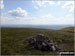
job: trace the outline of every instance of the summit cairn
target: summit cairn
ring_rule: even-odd
[[[37,35],[32,37],[27,40],[28,42],[28,46],[30,46],[30,48],[33,48],[41,50],[46,50],[55,51],[59,51],[60,50],[56,44],[51,42],[51,40],[49,38],[44,36],[44,34],[39,34]]]

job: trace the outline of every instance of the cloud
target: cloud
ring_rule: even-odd
[[[32,3],[36,3],[38,7],[46,7],[45,3],[49,1],[47,0],[32,0]]]
[[[44,7],[46,5],[44,3],[46,2],[40,1],[35,1],[39,7]]]
[[[57,4],[53,1],[49,1],[49,5],[51,6]]]
[[[57,4],[58,5],[60,5],[62,1],[58,1]]]
[[[50,6],[56,6],[57,4],[57,6],[61,4],[62,1],[56,1],[58,2],[52,1],[50,1],[48,2]]]
[[[36,9],[38,9],[38,7],[36,6],[33,7]]]
[[[16,8],[18,9],[8,11],[8,15],[9,14],[14,17],[18,18],[19,17],[23,17],[28,15],[26,14],[28,14],[26,10],[23,10],[23,9],[19,7],[20,8]]]
[[[46,7],[46,5],[44,3],[47,1],[39,0],[32,0],[32,3],[36,3],[37,4],[33,7],[36,9],[38,9],[40,7]]]
[[[69,12],[74,12],[74,1],[69,1],[65,3],[62,7],[63,8],[69,8]]]
[[[3,0],[0,0],[0,9],[3,9],[4,7]]]
[[[71,6],[69,12],[74,12],[74,6]]]
[[[50,1],[50,0],[32,0],[32,3],[36,3],[37,6],[39,7],[47,7],[47,4],[49,4],[50,6],[60,5],[61,4],[61,1],[55,2],[55,1]],[[46,3],[48,3],[46,4]],[[35,7],[34,8],[35,8]]]
[[[74,1],[69,1],[65,3],[62,7],[63,8],[65,8],[70,5],[74,5]]]
[[[37,24],[41,25],[45,25],[54,24],[59,24],[57,25],[62,24],[73,24],[74,26],[74,18],[72,14],[68,14],[62,17],[56,17],[50,14],[47,14],[43,15],[39,17],[31,17],[33,16],[29,17],[31,16],[20,18],[17,20],[14,18],[8,17],[4,17],[4,15],[1,19],[1,24],[26,24],[39,25]]]
[[[33,17],[32,16],[30,16],[29,15],[27,16],[28,12],[25,10],[22,9],[22,8],[17,8],[18,9],[10,10],[10,11],[8,11],[8,14],[10,14],[10,15],[13,16],[11,17],[7,15],[7,17],[4,17],[1,19],[1,24],[42,24],[42,25],[48,24],[49,25],[49,24],[74,24],[74,19],[72,14],[67,14],[67,15],[65,15],[64,16],[62,15],[62,17],[61,16],[53,16],[52,14],[50,14],[50,12],[48,12],[48,14],[47,13],[45,13],[43,15],[41,14],[40,16],[37,15],[37,16],[33,15]],[[49,1],[42,1],[42,2],[40,1],[40,2],[37,1],[36,3],[37,5],[34,6],[35,9],[39,9],[39,7],[44,7],[44,6],[48,6],[45,3],[48,3],[49,4]],[[69,7],[70,8],[70,11],[73,11],[73,5],[72,2],[69,2],[71,5],[70,7],[68,4],[67,5],[65,5],[66,3],[62,6],[65,8]],[[50,8],[50,5],[52,6],[59,5],[61,4],[61,2],[56,2],[54,1],[54,2],[52,2],[50,1],[51,4],[49,5]],[[17,20],[15,18],[20,18]],[[32,2],[35,3],[35,1]],[[64,6],[66,6],[66,7],[64,7]],[[12,17],[15,17],[15,18]],[[37,3],[38,3],[38,4]],[[44,11],[43,12],[44,12]],[[41,15],[42,15],[42,16]],[[27,16],[27,17],[26,16]],[[22,18],[21,18],[22,17]]]
[[[43,18],[47,18],[45,19],[49,18],[47,19],[51,18],[54,18],[54,16],[49,13],[50,14],[47,14],[40,17]]]

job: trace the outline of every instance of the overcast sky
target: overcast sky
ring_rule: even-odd
[[[33,24],[37,25],[35,24],[44,25],[59,24],[74,24],[74,1],[70,0],[66,1],[61,1],[55,0],[57,1],[44,0],[40,1],[34,0],[10,0],[12,1],[8,0],[0,0],[0,4],[1,16],[0,14],[1,18],[1,24]]]

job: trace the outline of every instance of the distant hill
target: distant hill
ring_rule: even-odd
[[[6,24],[0,26],[3,28],[34,28],[47,29],[52,29],[57,30],[68,27],[73,27],[75,25],[20,25],[8,24],[4,25]]]
[[[75,27],[67,27],[60,30],[67,32],[74,33],[74,29]]]

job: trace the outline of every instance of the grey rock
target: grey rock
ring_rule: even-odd
[[[37,49],[42,50],[46,50],[55,51],[59,51],[60,50],[56,44],[52,43],[50,39],[49,38],[44,36],[44,34],[38,34],[38,35],[31,37],[28,39],[27,38],[28,46],[31,46],[29,47]]]

